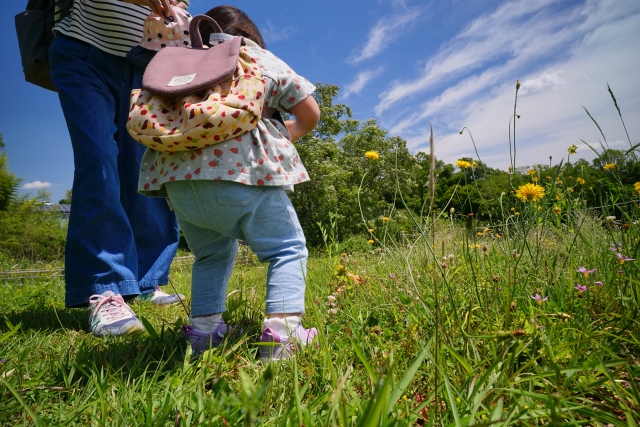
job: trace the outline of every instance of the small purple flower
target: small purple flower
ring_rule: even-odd
[[[545,326],[540,325],[536,320],[535,317],[531,319],[534,324],[535,324],[538,329],[545,329]]]
[[[498,292],[502,292],[503,289],[500,287],[498,288]]]
[[[634,261],[635,259],[628,258],[627,256],[622,255],[622,253],[618,252],[617,251],[616,256],[618,259],[620,264],[624,264],[624,262],[629,261]]]
[[[389,273],[389,278],[393,279],[396,278],[396,275],[392,273]]]
[[[2,358],[1,360],[0,358],[0,365],[4,364],[6,363],[6,359]]]
[[[583,286],[578,283],[577,283],[574,289],[578,291],[580,293],[585,292],[587,289],[586,285]]]
[[[599,287],[602,287],[603,286],[603,282],[599,281],[597,281],[593,283]]]
[[[590,270],[589,270],[583,266],[578,269],[575,271],[581,273],[585,276],[583,277],[588,277],[589,275],[597,270],[595,268]]]
[[[547,296],[543,298],[537,293],[536,292],[535,296],[530,296],[530,297],[538,302],[538,304],[542,304],[542,302],[547,301],[548,301],[549,297]]]

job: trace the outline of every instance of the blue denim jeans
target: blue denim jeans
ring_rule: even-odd
[[[305,274],[308,254],[304,235],[294,209],[283,188],[278,186],[250,186],[228,181],[193,180],[165,183],[171,204],[190,248],[195,256],[192,277],[192,316],[199,316],[223,312],[226,308],[225,304],[227,287],[233,268],[238,245],[237,239],[246,240],[260,261],[269,263],[266,290],[266,313],[304,313]]]
[[[135,295],[152,291],[159,285],[167,283],[170,264],[175,254],[179,238],[176,220],[164,199],[148,198],[137,193],[139,166],[145,147],[135,141],[126,131],[130,94],[132,88],[141,86],[143,69],[132,64],[125,58],[106,53],[89,44],[58,33],[50,52],[52,80],[58,90],[60,101],[70,134],[75,166],[71,209],[65,253],[66,305],[70,307],[85,306],[91,295],[109,290],[122,295]]]

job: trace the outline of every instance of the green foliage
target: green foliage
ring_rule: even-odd
[[[48,262],[62,259],[66,237],[66,222],[59,212],[45,212],[42,208],[42,200],[19,198],[17,194],[21,180],[8,170],[6,153],[2,152],[0,156],[0,254],[13,259],[23,259]],[[39,198],[48,200],[51,194],[42,189],[38,194]]]
[[[8,160],[5,152],[0,152],[0,211],[6,211],[12,202],[14,202],[16,198],[18,189],[21,179],[18,178],[8,170]],[[0,148],[4,146],[3,144]]]
[[[66,232],[67,220],[58,212],[47,212],[41,209],[42,203],[36,200],[21,200],[12,204],[8,211],[0,211],[0,253],[15,259],[27,259],[33,261],[49,262],[62,259],[64,255],[64,249],[66,238]]]
[[[553,166],[534,165],[507,172],[492,170],[480,162],[465,170],[436,162],[435,222],[425,207],[430,204],[425,188],[430,165],[427,154],[408,155],[403,141],[390,137],[373,121],[351,121],[348,106],[332,106],[338,87],[321,85],[317,94],[324,116],[318,131],[297,144],[314,181],[298,187],[293,196],[307,234],[326,246],[330,256],[309,259],[305,326],[318,328],[318,339],[293,358],[267,367],[257,362],[257,342],[261,334],[267,270],[264,266],[238,266],[228,288],[233,294],[224,318],[241,332],[195,359],[179,331],[188,318],[180,305],[161,307],[142,302],[131,303],[147,330],[139,335],[101,341],[84,332],[86,312],[65,309],[63,280],[47,275],[0,287],[0,425],[74,425],[355,426],[588,425],[637,426],[640,415],[640,240],[637,161],[632,152],[598,151],[598,163],[580,160]],[[8,222],[36,213],[34,201],[19,201],[0,221],[2,235],[45,217],[35,216],[21,224]],[[170,280],[180,293],[190,296],[191,268],[175,263]],[[524,184],[540,185],[545,194],[535,201],[518,199],[515,192]],[[455,221],[458,214],[474,213],[466,223]],[[365,159],[365,151],[377,151],[379,159]],[[474,217],[491,223],[479,226]]]
[[[306,238],[311,245],[321,245],[323,241],[321,231],[317,224],[328,224],[331,213],[337,214],[338,241],[363,231],[362,216],[382,218],[397,201],[396,182],[401,182],[400,186],[405,192],[416,185],[410,173],[416,161],[406,148],[406,142],[400,138],[387,136],[387,132],[381,129],[374,119],[362,123],[352,119],[350,108],[342,104],[334,105],[333,101],[338,93],[338,86],[318,84],[314,95],[320,107],[321,119],[315,131],[295,144],[311,177],[311,182],[298,186],[290,197],[298,213]],[[371,160],[364,157],[366,151],[376,151],[380,156],[378,160]]]

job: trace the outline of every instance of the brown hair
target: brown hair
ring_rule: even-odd
[[[245,12],[231,5],[223,5],[213,8],[204,14],[214,19],[220,26],[224,33],[236,36],[241,36],[249,39],[253,41],[263,48],[267,47],[260,32],[254,23]],[[202,28],[201,31],[203,42],[207,43],[210,35],[213,32],[207,25],[206,28]]]

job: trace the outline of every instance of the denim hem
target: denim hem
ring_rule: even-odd
[[[210,305],[206,305],[200,304],[200,306],[194,306],[192,302],[191,311],[191,317],[198,316],[204,316],[214,314],[222,313],[226,311],[226,302]]]
[[[269,304],[269,302],[266,306],[266,314],[298,314],[296,313],[305,314],[305,307],[304,302],[302,305],[296,304],[291,304],[273,303]]]
[[[67,289],[65,296],[65,304],[67,308],[72,308],[87,307],[89,303],[89,299],[92,295],[101,294],[107,291],[111,291],[122,296],[133,295],[137,295],[155,290],[156,285],[163,280],[146,281],[144,285],[135,280],[126,280],[116,283],[98,284],[94,284],[80,289],[76,288],[72,290]]]
[[[168,282],[168,276],[164,276],[162,277],[151,281],[147,280],[143,282],[139,282],[139,294],[144,294],[155,291],[156,287],[166,285]]]

